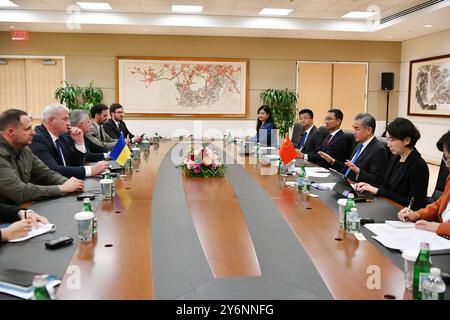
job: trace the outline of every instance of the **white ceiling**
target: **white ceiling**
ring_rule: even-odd
[[[88,11],[79,11],[72,0],[12,0],[19,8],[0,8],[0,31],[7,31],[17,29],[39,32],[69,32],[102,33],[196,35],[213,36],[240,36],[294,38],[339,39],[368,40],[401,41],[444,30],[450,29],[450,0],[442,1],[434,5],[384,24],[374,24],[364,20],[347,20],[340,17],[350,11],[364,11],[378,7],[382,18],[427,1],[407,0],[103,0],[110,3],[113,10],[108,12]],[[170,9],[172,4],[204,5],[203,13],[194,15],[182,14],[173,14]],[[287,17],[262,17],[257,14],[264,7],[294,9]],[[423,28],[428,24],[432,24],[432,28]]]

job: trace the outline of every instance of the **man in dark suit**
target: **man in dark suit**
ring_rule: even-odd
[[[106,148],[98,146],[92,143],[86,136],[90,129],[90,118],[89,113],[85,110],[72,110],[70,114],[70,122],[72,127],[78,128],[82,131],[84,138],[85,147],[87,152],[85,159],[86,162],[95,162],[105,160],[110,160],[108,151]]]
[[[341,110],[337,109],[329,109],[325,118],[325,125],[329,132],[328,136],[324,140],[319,150],[324,152],[339,161],[344,162],[349,156],[353,148],[352,144],[349,141],[340,127],[343,119],[343,114]],[[316,152],[305,153],[301,152],[297,152],[298,157],[317,164],[326,168],[329,168],[329,163]]]
[[[120,133],[122,133],[124,137],[127,141],[127,143],[140,143],[144,138],[140,136],[135,137],[128,129],[123,119],[124,115],[124,111],[123,106],[117,103],[115,103],[110,106],[109,110],[111,118],[106,121],[103,125],[105,131],[111,138],[116,139],[120,138]]]
[[[335,159],[325,152],[319,152],[320,156],[330,163],[332,168],[342,172],[348,179],[357,182],[365,182],[375,186],[379,186],[383,183],[384,171],[387,165],[388,159],[387,151],[384,145],[378,141],[374,134],[376,126],[376,121],[374,117],[366,113],[358,113],[354,119],[353,127],[355,139],[357,144],[350,159],[343,162]]]
[[[322,131],[318,129],[314,124],[313,113],[310,109],[302,109],[299,113],[299,123],[294,125],[294,129],[292,135],[292,142],[297,151],[303,153],[313,153],[319,150],[325,136]]]
[[[84,144],[83,133],[79,128],[71,128],[69,120],[68,110],[65,106],[58,104],[50,104],[45,107],[42,116],[42,124],[35,128],[35,134],[30,146],[34,154],[51,169],[66,177],[75,177],[79,179],[83,179],[88,176],[94,176],[99,174],[109,168],[108,162],[101,161],[93,166],[83,166],[85,159],[86,149]]]

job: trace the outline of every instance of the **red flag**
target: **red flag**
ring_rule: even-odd
[[[281,145],[279,150],[279,154],[282,161],[285,165],[297,157],[297,153],[293,145],[288,136],[286,136]]]

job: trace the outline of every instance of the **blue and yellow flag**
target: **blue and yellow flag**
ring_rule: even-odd
[[[122,133],[121,134],[116,144],[112,150],[109,156],[122,166],[125,164],[131,153],[127,145]]]

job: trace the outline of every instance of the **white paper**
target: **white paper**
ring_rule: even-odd
[[[365,224],[364,226],[377,235],[372,237],[383,244],[385,247],[402,251],[407,250],[418,250],[421,242],[428,242],[430,245],[430,251],[445,250],[450,249],[450,241],[437,235],[433,232],[412,228],[396,228],[384,223],[382,224]]]
[[[405,222],[393,220],[386,220],[385,223],[395,228],[413,228],[415,227],[415,223],[413,222]]]
[[[278,155],[264,155],[263,158],[266,158],[270,160],[270,161],[275,160],[281,159],[280,158],[280,156]]]
[[[313,183],[312,186],[319,190],[332,190],[334,188],[335,184],[336,183]]]
[[[9,240],[9,242],[20,242],[42,234],[54,231],[55,225],[53,224],[46,224],[38,223],[25,237]]]

